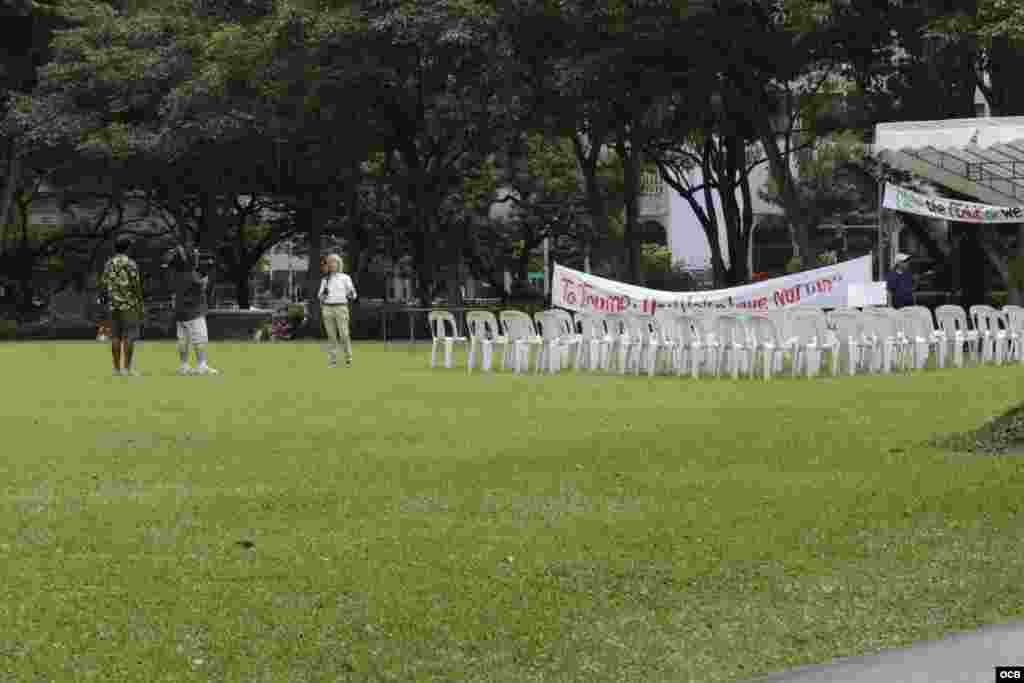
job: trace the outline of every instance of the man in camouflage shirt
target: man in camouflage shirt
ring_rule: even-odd
[[[132,245],[131,240],[126,237],[120,237],[115,244],[115,255],[107,262],[101,277],[101,285],[110,308],[112,324],[112,351],[115,375],[129,375],[134,376],[138,374],[134,369],[134,344],[140,337],[142,321],[144,316],[142,283],[138,266],[127,254]]]

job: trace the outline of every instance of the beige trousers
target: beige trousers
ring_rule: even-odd
[[[323,323],[329,340],[329,348],[328,352],[331,362],[336,362],[339,345],[344,349],[346,361],[352,361],[352,350],[349,327],[349,310],[347,304],[325,305],[321,307]]]

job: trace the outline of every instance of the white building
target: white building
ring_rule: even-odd
[[[656,172],[646,173],[642,184],[641,221],[657,221],[666,231],[667,242],[674,263],[682,262],[689,270],[702,270],[711,268],[711,250],[704,228],[687,199],[663,182]],[[751,194],[755,219],[767,215],[782,215],[782,209],[761,199],[760,192],[765,186],[769,177],[769,166],[765,163],[755,167],[751,174]],[[720,239],[724,245],[726,238],[725,218],[717,191],[713,191],[712,196],[718,224]],[[695,170],[688,177],[691,187],[698,187],[702,181],[699,170]],[[695,198],[702,209],[707,210],[703,192],[698,192]],[[737,199],[741,208],[744,202],[738,190]],[[729,258],[726,252],[722,258],[729,266]]]

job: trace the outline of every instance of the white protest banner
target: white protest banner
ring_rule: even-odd
[[[892,184],[886,183],[882,207],[936,219],[985,224],[1014,223],[1024,222],[1024,207],[1017,206],[1005,207],[965,202],[920,194]]]
[[[766,310],[801,304],[817,305],[824,307],[848,307],[847,285],[851,283],[867,284],[872,282],[872,257],[869,255],[833,265],[773,279],[727,289],[692,292],[669,292],[645,288],[591,275],[555,264],[551,293],[551,305],[577,311],[594,312],[628,312],[652,314],[659,308],[681,309],[714,307],[723,308],[737,307],[755,310]]]

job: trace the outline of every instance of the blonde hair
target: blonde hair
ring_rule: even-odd
[[[338,272],[343,272],[343,262],[341,256],[335,253],[327,255],[326,262],[329,264],[333,262],[337,263],[338,268]]]

